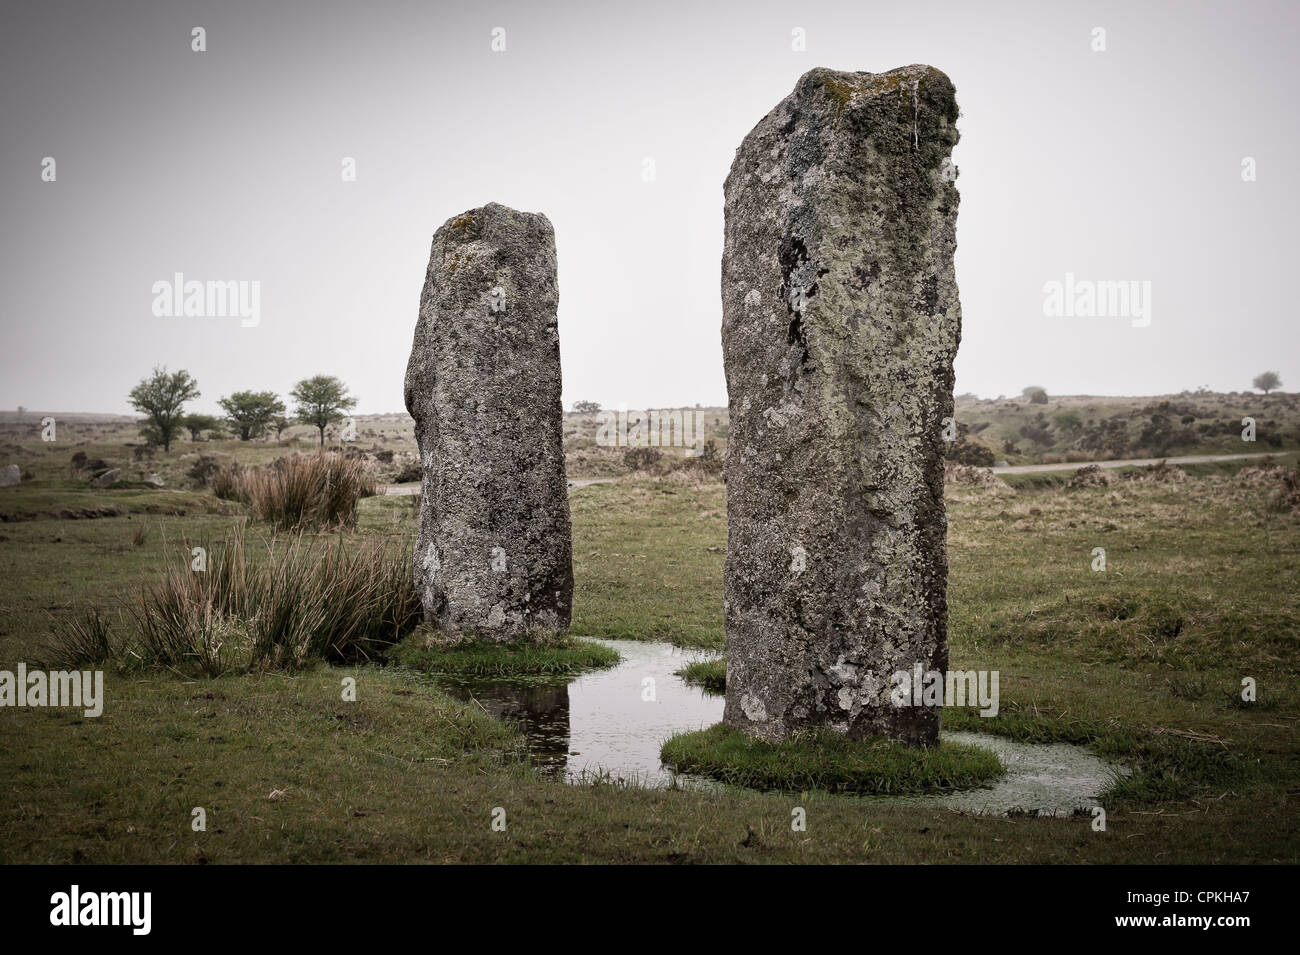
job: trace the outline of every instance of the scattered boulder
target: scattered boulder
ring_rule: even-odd
[[[1114,477],[1111,469],[1105,469],[1097,465],[1089,465],[1077,470],[1066,486],[1069,490],[1074,490],[1097,487],[1106,487],[1113,483]]]
[[[105,487],[118,482],[121,478],[121,468],[115,468],[103,472],[92,479],[91,484],[93,487],[100,488]]]

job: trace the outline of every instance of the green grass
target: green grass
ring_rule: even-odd
[[[1232,474],[1210,474],[1177,486],[1122,485],[1068,493],[1046,488],[998,496],[963,490],[950,498],[950,666],[1001,672],[1001,714],[992,720],[944,712],[945,726],[1081,744],[1135,771],[1106,795],[1107,832],[1092,832],[1087,820],[991,818],[807,793],[796,798],[808,811],[808,832],[790,830],[791,796],[735,790],[719,794],[554,783],[531,775],[513,730],[449,698],[401,667],[308,665],[296,672],[268,671],[191,681],[167,672],[105,673],[105,715],[91,720],[69,710],[0,708],[0,860],[8,862],[506,862],[1259,863],[1300,861],[1294,794],[1300,784],[1300,651],[1300,515],[1274,509],[1272,487],[1242,487]],[[666,479],[574,489],[575,632],[723,647],[721,580],[726,538],[724,488]],[[196,495],[190,512],[73,519],[45,516],[0,525],[0,669],[34,660],[53,629],[96,605],[116,621],[124,594],[156,575],[167,554],[228,535],[244,520],[210,496]],[[349,539],[412,547],[417,514],[405,498],[366,498]],[[23,486],[0,494],[46,493],[45,515],[99,500],[161,500],[171,491],[100,492]],[[208,808],[208,833],[190,830],[190,809]],[[1242,677],[1258,681],[1259,702],[1240,701]],[[507,809],[507,832],[490,829],[493,807]],[[1089,569],[1096,545],[1107,549],[1107,571]],[[358,680],[355,704],[339,697],[346,676]]]
[[[576,490],[570,498],[574,535],[573,559],[575,578],[573,633],[607,638],[661,640],[683,646],[721,649],[726,642],[722,624],[722,580],[726,532],[725,493],[721,483],[695,485],[664,480],[593,485]]]
[[[430,673],[467,676],[566,675],[588,669],[612,666],[620,661],[617,651],[594,642],[566,636],[539,641],[519,641],[504,643],[481,640],[463,642],[448,646],[427,645],[428,633],[416,632],[393,649],[389,659],[403,666]]]
[[[720,695],[725,692],[726,672],[726,659],[711,659],[692,662],[676,672],[686,683],[700,687],[711,693]]]
[[[987,732],[1031,743],[1067,743],[1085,746],[1097,754],[1131,768],[1131,774],[1117,779],[1101,796],[1109,804],[1139,805],[1211,796],[1244,784],[1286,785],[1298,768],[1293,760],[1262,760],[1251,757],[1214,735],[1156,727],[1137,727],[1110,720],[1065,717],[1032,711],[1011,700],[994,718],[985,718],[970,710],[946,711],[943,717],[943,729]]]
[[[768,791],[801,792],[811,790],[865,794],[920,794],[975,786],[997,778],[1005,772],[995,752],[977,747],[945,742],[932,747],[912,748],[884,740],[855,741],[832,731],[808,732],[779,743],[764,742],[719,723],[704,730],[672,736],[662,747],[662,759],[678,771],[706,776],[733,785]]]
[[[48,483],[32,482],[0,489],[0,524],[45,519],[68,520],[85,520],[109,517],[138,516],[185,516],[207,514],[235,514],[241,512],[237,506],[203,493],[168,490],[136,485],[95,489],[65,481]]]

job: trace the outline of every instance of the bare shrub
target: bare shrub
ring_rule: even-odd
[[[1096,465],[1088,465],[1078,470],[1066,485],[1067,489],[1074,490],[1087,488],[1108,486],[1113,482],[1114,478],[1111,472]]]
[[[360,498],[374,495],[376,486],[362,459],[345,457],[335,453],[297,453],[276,460],[270,466],[245,473],[239,478],[243,497],[251,507],[255,517],[279,529],[343,526],[355,525],[357,504]]]

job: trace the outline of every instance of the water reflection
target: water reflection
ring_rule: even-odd
[[[439,683],[450,695],[466,702],[477,701],[490,715],[517,724],[527,737],[531,762],[541,774],[553,777],[563,776],[567,765],[570,731],[570,702],[567,682],[458,680],[446,681],[439,679]]]
[[[434,675],[435,682],[462,701],[477,701],[492,715],[515,722],[526,735],[532,762],[540,774],[567,781],[583,781],[597,776],[658,787],[674,784],[712,790],[725,788],[710,780],[672,772],[660,764],[661,744],[674,733],[705,728],[722,720],[723,698],[687,684],[674,673],[692,661],[716,657],[710,651],[684,650],[662,642],[597,640],[622,655],[619,665],[569,679],[453,680]],[[942,739],[992,748],[1007,769],[1007,774],[990,786],[934,795],[860,798],[989,814],[1028,813],[1062,816],[1097,805],[1097,797],[1119,770],[1080,747],[1064,744],[1029,744],[981,733],[942,732]]]
[[[465,701],[476,700],[492,715],[516,722],[527,735],[532,762],[540,773],[559,779],[582,780],[607,774],[610,779],[663,787],[672,783],[715,789],[713,782],[676,774],[660,765],[660,745],[674,733],[705,728],[721,720],[724,700],[686,683],[674,673],[693,661],[717,657],[716,652],[681,649],[660,641],[596,640],[620,653],[621,661],[615,667],[587,672],[569,681],[549,679],[471,680],[433,678],[452,695]]]

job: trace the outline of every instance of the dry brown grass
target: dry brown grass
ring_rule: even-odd
[[[311,661],[352,662],[370,659],[414,630],[422,618],[421,604],[413,583],[409,554],[379,541],[357,543],[340,537],[331,542],[301,535],[265,541],[261,547],[248,547],[242,530],[205,550],[202,571],[188,558],[170,561],[160,579],[139,586],[128,605],[136,633],[125,655],[136,663],[215,676],[239,666],[301,667]]]
[[[335,453],[296,453],[279,459],[264,467],[242,472],[220,472],[213,484],[218,496],[227,496],[248,503],[255,518],[268,523],[278,530],[285,529],[348,526],[355,524],[359,498],[375,495],[376,483],[362,458],[348,458]]]

